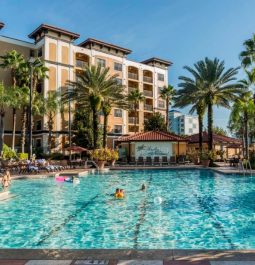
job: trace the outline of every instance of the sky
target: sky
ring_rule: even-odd
[[[135,0],[45,0],[41,1],[27,0],[0,0],[0,20],[6,24],[0,34],[24,40],[29,40],[26,36],[42,23],[46,23],[81,34],[78,43],[89,37],[98,39],[128,48],[133,51],[129,58],[133,60],[141,61],[154,56],[169,60],[174,63],[169,70],[169,83],[178,88],[178,76],[187,74],[183,67],[185,65],[191,66],[197,61],[206,57],[212,58],[217,57],[225,62],[226,68],[240,66],[239,53],[243,50],[242,42],[251,37],[255,30],[255,0]],[[222,108],[214,108],[214,121],[215,125],[226,128],[229,116],[229,111]],[[238,78],[244,78],[241,71]],[[183,112],[188,113],[189,109],[184,109]]]

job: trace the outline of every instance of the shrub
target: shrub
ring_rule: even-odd
[[[106,148],[100,148],[102,149],[98,149],[91,151],[90,152],[92,158],[99,161],[105,161],[118,160],[118,151],[112,149]]]
[[[17,156],[16,152],[9,147],[5,144],[3,146],[3,159],[12,159],[17,158]]]
[[[18,153],[18,158],[21,160],[28,160],[28,153]]]

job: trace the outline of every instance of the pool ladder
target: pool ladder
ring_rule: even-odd
[[[241,171],[244,176],[245,176],[245,174],[249,172],[252,177],[252,170],[251,165],[249,160],[242,160],[244,161],[240,161],[239,164],[239,171],[241,174]]]

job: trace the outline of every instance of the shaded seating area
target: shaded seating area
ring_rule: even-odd
[[[134,166],[162,166],[177,165],[181,156],[180,163],[185,164],[186,162],[186,152],[188,139],[171,133],[158,131],[150,131],[126,136],[119,137],[117,140],[117,145],[119,150],[120,158],[117,165]]]

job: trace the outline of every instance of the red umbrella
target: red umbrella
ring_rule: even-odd
[[[78,152],[81,153],[87,151],[88,151],[88,149],[78,146],[71,146],[65,149],[68,151]]]

